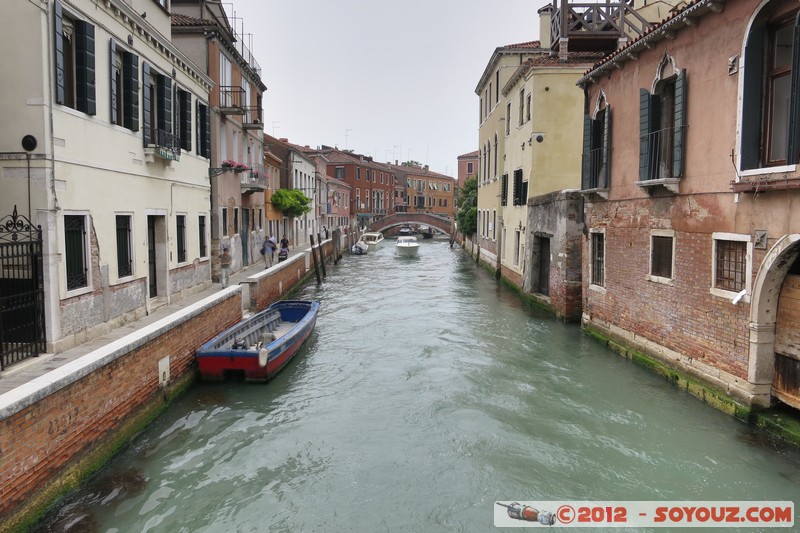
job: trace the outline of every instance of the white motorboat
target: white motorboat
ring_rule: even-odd
[[[401,236],[397,238],[395,247],[397,254],[403,256],[416,256],[420,245],[415,236]]]
[[[354,244],[351,248],[351,254],[358,255],[364,255],[368,253],[369,248],[367,244],[360,240]]]
[[[365,242],[368,246],[370,251],[376,250],[384,240],[384,235],[380,232],[366,232],[361,236],[361,241]]]

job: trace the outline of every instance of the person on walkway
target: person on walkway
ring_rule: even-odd
[[[275,252],[278,248],[277,238],[273,235],[271,235],[268,240],[271,244],[272,251],[271,258],[273,262],[275,258],[275,256],[274,258]]]
[[[286,249],[288,252],[289,246],[289,242],[286,236],[287,235],[284,235],[280,242],[281,246],[281,250]]]
[[[220,268],[221,266],[220,280],[223,288],[226,288],[228,286],[230,273],[230,269],[232,262],[232,258],[229,252],[228,247],[224,247],[222,255],[220,257]]]
[[[265,269],[271,267],[273,263],[274,248],[272,243],[269,239],[265,239],[261,249],[261,253],[264,259]]]

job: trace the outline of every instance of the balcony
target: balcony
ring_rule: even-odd
[[[256,192],[267,190],[267,176],[262,165],[252,165],[251,169],[247,171],[241,172],[241,190],[243,194],[250,194]]]
[[[244,115],[242,125],[243,129],[248,130],[263,130],[262,109],[258,106],[246,106],[244,109]]]
[[[561,7],[558,9],[558,0],[553,0],[551,24],[551,50],[558,51],[560,58],[565,59],[569,52],[610,52],[616,49],[629,38],[636,38],[644,34],[652,25],[626,2],[594,2],[588,1],[577,3],[561,0]]]
[[[158,129],[155,132],[155,144],[148,145],[144,150],[146,162],[151,163],[155,161],[155,157],[168,161],[180,161],[181,149],[181,139],[177,136],[164,130]]]
[[[245,115],[245,108],[244,106],[246,98],[244,89],[242,87],[234,86],[219,86],[219,106],[220,112],[224,115]]]
[[[674,175],[673,166],[675,159],[675,134],[678,128],[666,128],[661,130],[649,133],[640,137],[640,152],[645,155],[640,155],[640,181],[635,182],[637,186],[646,190],[651,190],[655,187],[662,187],[675,194],[679,193],[680,178]]]
[[[604,148],[591,149],[588,153],[583,153],[582,174],[582,188],[581,192],[584,194],[597,194],[602,197],[607,198],[608,190],[608,181],[609,175],[607,165],[604,165]]]

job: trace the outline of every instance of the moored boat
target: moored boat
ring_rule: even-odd
[[[418,231],[422,235],[424,239],[429,239],[433,238],[433,231],[430,227],[426,225],[421,225],[423,226],[420,226]]]
[[[320,304],[316,301],[298,301],[288,300],[274,303],[269,308],[242,321],[221,333],[206,343],[195,352],[202,380],[220,381],[227,376],[241,376],[247,381],[267,381],[280,371],[291,359],[309,336],[315,325]]]
[[[397,254],[403,256],[416,256],[419,248],[419,244],[415,236],[401,236],[397,238],[395,247]]]
[[[364,255],[368,253],[369,248],[366,243],[362,241],[357,241],[351,248],[351,254],[358,255]]]
[[[380,232],[367,232],[362,235],[361,240],[367,244],[370,251],[376,250],[384,240],[384,235]]]

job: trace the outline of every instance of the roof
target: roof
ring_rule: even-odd
[[[513,54],[549,54],[550,50],[542,47],[540,41],[530,41],[522,43],[511,44],[496,48],[491,57],[475,89],[475,93],[480,95],[481,88],[485,85],[494,70],[502,55]]]
[[[581,67],[590,66],[604,57],[604,52],[569,52],[565,60],[561,60],[558,55],[539,55],[529,58],[519,66],[502,89],[502,93],[505,97],[518,81],[522,77],[526,76],[531,69],[541,67],[549,67],[558,68],[571,67],[577,69]]]
[[[458,156],[457,159],[478,158],[480,157],[480,150],[475,150],[475,151],[463,154]]]
[[[652,43],[662,39],[673,33],[678,32],[688,27],[684,22],[692,16],[699,16],[711,11],[716,12],[720,9],[719,5],[722,0],[688,0],[683,7],[677,10],[624,47],[604,57],[592,66],[577,83],[582,86],[594,82],[594,76],[622,62],[636,58],[640,50]]]
[[[171,16],[171,26],[191,27],[218,26],[216,22],[208,19],[203,19],[189,16],[184,14],[172,13]]]

